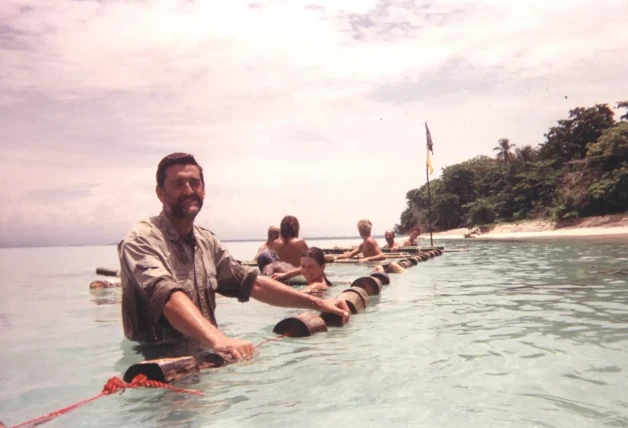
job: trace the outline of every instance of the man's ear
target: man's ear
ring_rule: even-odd
[[[164,201],[164,192],[163,188],[158,185],[157,184],[155,190],[159,200],[163,203]]]

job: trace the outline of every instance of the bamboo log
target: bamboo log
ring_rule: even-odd
[[[204,363],[208,363],[212,364],[216,367],[221,367],[230,364],[234,362],[234,357],[229,354],[218,353],[214,352],[206,352],[201,354],[199,358],[199,362]]]
[[[444,249],[444,246],[431,247],[409,246],[404,247],[400,247],[394,250],[387,248],[381,248],[382,252],[387,253],[414,253],[418,251],[425,251],[433,249]],[[335,247],[333,248],[321,249],[326,254],[340,254],[351,251],[357,247]]]
[[[400,266],[406,269],[413,265],[412,264],[408,259],[402,259],[397,262]]]
[[[161,382],[170,383],[189,375],[199,370],[198,362],[194,357],[190,356],[175,358],[166,358],[146,361],[134,364],[127,369],[123,376],[125,382],[131,382],[133,378],[139,374],[144,374],[149,380],[153,380]]]
[[[411,264],[413,266],[418,264],[418,260],[414,257],[409,257],[404,260],[408,260]]]
[[[363,288],[357,287],[352,287],[346,290],[345,290],[337,296],[337,299],[345,301],[350,309],[352,314],[357,314],[363,311],[367,307],[370,302],[370,298],[367,292]]]
[[[327,331],[327,326],[325,322],[318,313],[305,312],[285,319],[276,324],[273,330],[273,332],[291,337],[301,337],[310,336],[318,333]]]
[[[365,276],[356,279],[351,285],[353,287],[358,287],[362,288],[366,291],[369,296],[378,295],[381,293],[382,284],[380,280],[372,276]]]
[[[96,274],[98,275],[116,277],[120,276],[119,270],[110,269],[108,268],[99,267],[97,268],[96,269]]]
[[[321,313],[320,316],[323,320],[325,323],[327,327],[341,327],[343,326],[348,322],[338,315],[330,313]]]
[[[379,279],[381,280],[382,285],[389,285],[390,283],[390,278],[388,274],[384,272],[381,272],[377,271],[372,273],[369,275]]]

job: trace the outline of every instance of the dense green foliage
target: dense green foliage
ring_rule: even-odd
[[[628,112],[620,117],[620,122],[616,121],[614,112],[606,103],[587,108],[579,107],[569,112],[569,118],[560,120],[545,135],[545,141],[536,147],[526,146],[518,148],[506,138],[500,139],[495,150],[496,158],[481,156],[443,168],[441,177],[430,182],[432,230],[438,230],[485,225],[490,223],[539,218],[563,219],[575,217],[610,214],[628,211]],[[399,233],[404,233],[417,224],[426,225],[429,219],[427,184],[418,189],[407,191],[407,205],[396,228]],[[619,102],[615,108],[628,108],[628,102]]]

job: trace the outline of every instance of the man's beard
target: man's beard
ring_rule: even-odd
[[[203,200],[199,197],[195,195],[187,197],[180,197],[177,202],[177,203],[171,206],[171,210],[172,214],[175,218],[185,218],[189,216],[188,208],[183,204],[188,200],[193,200],[197,201],[198,205],[198,211],[200,212],[203,204]]]

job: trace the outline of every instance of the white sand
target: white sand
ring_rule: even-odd
[[[518,223],[501,224],[470,239],[480,240],[521,239],[555,237],[585,237],[608,236],[618,236],[625,235],[628,245],[628,213],[609,216],[591,217],[571,220],[558,224],[545,220],[535,220]],[[465,239],[464,234],[469,233],[471,229],[461,228],[437,233],[433,233],[433,237],[442,240],[452,240]],[[429,239],[429,234],[425,230],[421,235],[421,239]]]

